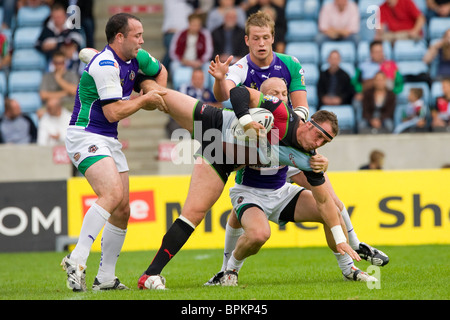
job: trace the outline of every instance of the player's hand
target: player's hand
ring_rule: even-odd
[[[245,134],[251,139],[255,139],[258,137],[265,137],[266,135],[266,130],[264,126],[254,120],[243,127],[244,129]]]
[[[168,92],[164,90],[150,90],[143,96],[146,96],[146,104],[141,108],[148,111],[157,109],[168,114],[169,110],[163,98],[163,96]]]
[[[326,172],[326,171],[328,167],[328,159],[324,156],[320,154],[316,154],[310,158],[310,164],[311,168],[315,173]]]
[[[229,66],[234,57],[232,55],[223,63],[219,60],[219,55],[216,55],[215,59],[211,61],[208,71],[208,73],[212,75],[215,79],[220,79],[218,80],[224,79],[226,74],[228,71]]]
[[[357,262],[361,260],[361,257],[352,249],[348,243],[344,242],[337,245],[336,246],[337,251],[342,255],[345,255],[345,253],[349,254],[350,257]]]

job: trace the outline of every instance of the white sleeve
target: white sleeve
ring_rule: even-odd
[[[245,56],[238,61],[236,63],[229,67],[228,73],[226,75],[226,79],[234,82],[236,86],[240,85],[241,84],[246,80],[248,69],[248,65]]]
[[[120,79],[120,71],[117,62],[108,58],[99,56],[90,66],[89,73],[93,78],[95,82],[97,90],[100,100],[117,99],[122,99],[123,95],[123,92]]]

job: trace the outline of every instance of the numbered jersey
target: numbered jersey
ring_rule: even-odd
[[[109,101],[122,100],[128,100],[133,90],[138,70],[140,70],[148,76],[155,76],[160,72],[161,68],[160,63],[144,50],[140,49],[137,58],[128,61],[124,61],[118,57],[114,50],[107,45],[104,49],[95,56],[86,67],[80,80],[75,100],[74,108],[70,122],[70,126],[76,126],[84,128],[84,130],[106,136],[117,138],[118,133],[117,130],[118,122],[110,123],[103,114],[102,106]]]
[[[262,83],[267,79],[271,77],[277,77],[285,80],[289,92],[297,91],[301,90],[306,92],[304,73],[303,69],[299,61],[295,57],[278,53],[273,53],[273,58],[272,62],[269,66],[261,68],[254,64],[251,60],[249,55],[247,55],[229,67],[229,71],[227,74],[226,79],[233,81],[237,86],[242,85],[259,90]],[[282,186],[286,181],[286,177],[287,167],[266,167],[248,166],[238,171],[236,177],[237,183],[253,187],[260,188],[276,189]]]

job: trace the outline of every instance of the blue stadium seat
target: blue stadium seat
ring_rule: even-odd
[[[286,20],[306,19],[310,19],[317,20],[320,8],[320,1],[314,0],[287,0],[285,7],[285,16]]]
[[[42,28],[34,27],[25,27],[21,28],[17,28],[14,33],[13,38],[13,46],[15,50],[19,49],[30,48],[34,48],[36,40],[38,39],[42,30]]]
[[[393,52],[393,59],[398,62],[403,61],[417,61],[422,59],[427,50],[427,45],[425,41],[403,40],[398,40],[394,43]]]
[[[39,91],[42,79],[42,72],[37,70],[30,71],[11,71],[9,75],[8,82],[8,90],[10,94],[16,92],[20,92]]]
[[[309,63],[313,63],[318,64],[319,62],[319,49],[318,45],[314,42],[292,42],[286,44],[285,53],[291,55],[295,57],[299,60],[301,64]]]
[[[368,17],[372,16],[375,12],[376,8],[380,6],[386,0],[359,0],[358,3],[359,10],[361,19],[365,19]]]
[[[327,110],[331,112],[335,113],[338,119],[339,129],[341,133],[356,133],[356,121],[355,114],[353,106],[349,105],[344,105],[334,106],[324,105],[319,109],[323,110]]]
[[[450,29],[450,17],[433,17],[429,20],[428,31],[428,39],[430,40],[442,38],[443,35],[447,29]]]
[[[39,27],[43,26],[44,21],[50,14],[50,7],[47,5],[40,5],[42,6],[36,7],[23,6],[19,9],[17,13],[17,23],[16,27]]]
[[[427,11],[427,6],[426,1],[428,0],[413,0],[413,1],[418,9],[425,15],[426,15]]]
[[[42,102],[38,91],[33,91],[35,92],[18,92],[12,93],[8,96],[12,99],[16,100],[19,104],[23,113],[33,113],[37,111],[38,109],[42,107]]]
[[[312,109],[313,107],[315,111],[318,105],[317,87],[316,86],[308,85],[307,86],[307,100],[310,111],[309,114],[311,115],[313,114]]]
[[[42,53],[35,49],[18,49],[13,52],[11,66],[12,70],[36,70],[45,71],[47,66],[47,62],[45,57]]]
[[[285,36],[286,42],[313,41],[318,33],[318,25],[316,21],[312,20],[291,20],[287,22],[287,31]]]
[[[371,26],[370,22],[367,18],[365,19],[361,19],[360,22],[360,28],[359,35],[361,40],[364,39],[363,41],[372,41],[374,38],[376,33],[376,29],[375,28]],[[369,27],[368,25],[369,23]]]
[[[402,92],[397,95],[397,104],[407,104],[408,102],[408,96],[411,88],[421,88],[423,92],[423,96],[422,98],[424,102],[428,105],[430,100],[430,89],[427,83],[423,82],[405,82],[403,86],[403,88]]]
[[[368,41],[363,40],[361,41],[360,41],[357,47],[357,58],[358,62],[363,62],[370,58],[370,42]],[[383,49],[384,55],[386,59],[392,59],[392,49],[391,45],[388,41],[384,41],[383,44]]]
[[[427,73],[429,72],[429,68],[427,64],[420,60],[416,61],[400,61],[396,63],[398,67],[400,74],[404,76],[409,75],[418,75],[422,73]]]
[[[191,78],[193,69],[191,67],[181,66],[173,70],[173,78],[172,80],[174,89],[178,90],[182,84],[189,83],[191,82]]]
[[[355,63],[356,59],[356,50],[354,42],[350,41],[326,41],[322,44],[320,52],[321,62],[323,63],[327,62],[329,54],[332,50],[338,50],[341,56],[341,61],[346,62]]]
[[[0,94],[1,94],[5,95],[7,92],[7,80],[6,75],[4,71],[0,71]]]
[[[316,85],[319,79],[320,73],[319,69],[317,65],[317,64],[308,63],[304,63],[303,65],[302,63],[302,68],[304,69],[306,86],[312,85]]]
[[[435,81],[432,83],[430,95],[430,100],[429,105],[434,107],[436,103],[436,99],[441,96],[443,95],[442,83],[439,81]]]

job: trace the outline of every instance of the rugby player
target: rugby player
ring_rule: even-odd
[[[66,143],[67,152],[73,163],[86,178],[98,198],[85,215],[76,247],[70,254],[63,258],[61,264],[67,275],[67,286],[74,291],[86,291],[86,263],[92,245],[100,231],[104,227],[102,239],[102,256],[98,272],[93,285],[93,290],[118,289],[128,289],[115,275],[115,266],[125,238],[130,211],[129,202],[129,170],[125,156],[121,150],[122,146],[118,140],[117,123],[141,109],[152,110],[156,108],[164,110],[165,106],[161,96],[167,83],[167,72],[162,64],[141,48],[143,42],[143,28],[139,19],[129,14],[119,13],[108,20],[105,30],[108,43],[104,49],[92,58],[82,74],[76,95],[74,109],[67,132]],[[140,91],[139,86],[135,87],[139,68],[148,76],[153,76],[161,86],[157,93],[150,91],[134,99],[129,99],[133,89]]]
[[[224,253],[224,262],[221,270],[204,285],[218,285],[235,286],[238,282],[238,273],[247,257],[257,253],[271,235],[269,220],[283,226],[288,222],[323,222],[318,212],[311,192],[302,187],[287,182],[280,186],[272,182],[270,175],[276,168],[267,167],[258,169],[266,171],[257,181],[251,181],[254,186],[248,186],[249,183],[243,185],[242,176],[247,168],[239,170],[235,186],[230,189],[230,196],[233,206],[237,215],[232,214],[226,229],[229,235],[226,249]],[[353,261],[347,254],[343,255],[336,252],[334,242],[329,229],[325,224],[324,229],[328,245],[335,255],[345,279],[357,281],[377,281],[377,279],[355,267]],[[261,92],[275,97],[287,103],[287,90],[285,82],[279,78],[268,78],[261,86]],[[238,236],[230,247],[230,240],[234,234]],[[231,228],[230,223],[236,226],[235,220],[239,223],[238,228]],[[241,224],[245,232],[238,232]],[[295,177],[303,177],[294,172]],[[305,185],[309,184],[304,181],[300,181]],[[312,161],[318,155],[311,157]]]
[[[304,71],[300,63],[295,57],[284,54],[273,52],[272,47],[275,34],[274,20],[267,14],[260,11],[248,17],[245,28],[245,41],[249,49],[249,53],[233,65],[228,66],[234,57],[230,56],[223,64],[217,56],[210,64],[209,73],[215,78],[214,89],[215,98],[219,101],[229,99],[229,90],[241,84],[259,90],[262,83],[270,77],[278,77],[285,80],[291,107],[295,107],[300,117],[307,120],[309,115]],[[388,257],[380,251],[360,241],[355,232],[345,205],[336,195],[325,172],[325,175],[329,191],[339,209],[347,228],[350,245],[359,253],[362,258],[376,265],[385,265],[388,261]],[[282,166],[270,176],[265,175],[261,177],[259,168],[249,167],[240,170],[237,176],[242,184],[257,188],[261,181],[274,187],[283,185],[287,177],[288,167]],[[225,243],[224,266],[238,238],[243,232],[233,212],[227,225]],[[307,178],[300,172],[291,178],[300,185],[308,187]],[[227,250],[229,241],[231,250]]]
[[[203,140],[203,135],[210,129],[217,129],[223,141],[233,143],[234,139],[231,130],[227,130],[235,118],[235,114],[229,110],[220,110],[174,90],[167,89],[163,97],[169,113],[181,127],[189,131],[202,144],[195,160],[188,194],[180,216],[176,219],[163,238],[161,246],[148,268],[138,280],[138,289],[165,289],[165,280],[161,275],[162,270],[181,248],[204,217],[206,213],[220,197],[229,175],[241,163],[230,162],[230,156],[223,152],[229,148],[222,147],[222,143],[215,144],[215,154],[207,152],[215,141]],[[269,142],[278,145],[280,164],[295,166],[302,170],[311,185],[311,191],[322,219],[332,232],[337,251],[341,254],[347,253],[353,259],[360,260],[358,254],[348,245],[344,230],[340,223],[340,217],[332,198],[324,185],[325,181],[323,172],[313,172],[308,160],[315,154],[315,150],[331,141],[338,132],[337,117],[328,111],[319,111],[313,116],[317,121],[300,122],[300,117],[277,98],[265,97],[258,91],[250,88],[238,87],[231,90],[231,101],[236,110],[241,102],[250,101],[239,109],[244,111],[236,115],[245,119],[245,109],[249,107],[264,107],[270,110],[275,116],[274,129],[270,132],[279,132],[279,135],[269,135]],[[159,90],[157,85],[151,81],[142,82],[144,91]],[[264,127],[253,121],[244,126],[245,130],[254,129],[259,130]]]

